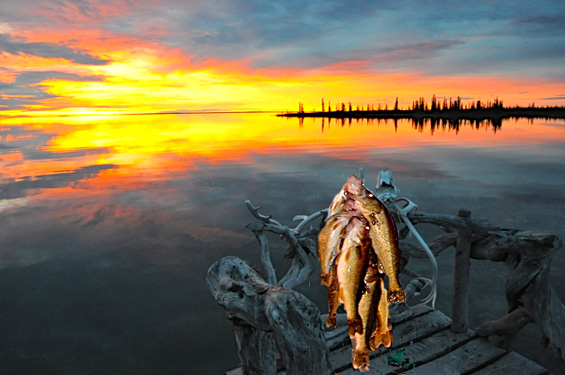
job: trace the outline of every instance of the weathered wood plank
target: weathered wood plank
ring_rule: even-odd
[[[485,368],[473,373],[473,375],[503,375],[510,374],[521,375],[519,374],[528,375],[543,375],[548,374],[547,370],[529,359],[514,352],[511,352]]]
[[[394,339],[390,348],[382,348],[372,353],[371,358],[403,346],[409,345],[411,342],[423,339],[450,326],[451,322],[450,318],[438,310],[435,310],[420,316],[417,316],[393,326],[393,331]],[[330,352],[330,358],[331,368],[336,372],[342,371],[351,367],[351,345],[346,345],[334,351]]]
[[[507,352],[484,339],[478,338],[471,341],[451,352],[431,362],[416,367],[410,374],[426,374],[443,375],[468,374],[502,357]]]
[[[452,306],[452,325],[451,329],[456,332],[465,332],[468,328],[468,313],[470,260],[472,235],[464,231],[460,230],[457,237],[456,246],[454,272],[454,288]],[[471,215],[471,211],[460,209],[458,216],[468,221]]]
[[[348,335],[345,340],[346,344],[340,344],[342,345],[338,348],[331,351],[330,355],[336,358],[340,357],[341,360],[335,362],[341,363],[341,367],[351,364],[351,348]],[[407,321],[411,320],[433,311],[432,308],[426,305],[421,305],[413,307],[411,317],[403,321],[395,323],[394,324],[393,332],[397,332]],[[343,325],[347,328],[347,322],[345,314],[338,314],[337,320],[338,322],[338,326]],[[227,371],[224,375],[244,375],[240,367]],[[396,339],[393,343],[393,348],[396,344],[396,348],[400,345]],[[321,320],[325,321],[327,314],[323,315]],[[332,366],[332,368],[337,368],[336,366]],[[394,316],[390,319],[393,320]]]
[[[330,351],[341,348],[349,343],[350,339],[348,333],[347,317],[345,313],[341,313],[336,316],[337,328],[324,328],[325,332],[324,333],[326,339],[326,343]],[[391,311],[390,322],[395,326],[399,323],[427,313],[433,310],[429,305],[422,305],[414,306],[407,314],[404,310],[397,313],[394,308],[397,305],[393,305]],[[324,326],[327,318],[328,314],[324,314],[320,316]]]
[[[371,374],[397,374],[420,366],[421,364],[429,362],[448,353],[458,347],[464,344],[475,337],[474,333],[470,330],[463,333],[457,333],[450,330],[443,330],[427,338],[409,345],[401,349],[397,349],[390,352],[383,351],[375,358],[370,361]],[[401,356],[405,359],[409,360],[410,369],[404,370],[398,366],[389,365],[388,360],[389,356],[397,354],[397,350],[406,350]],[[352,375],[357,373],[351,368],[340,373],[340,375]]]

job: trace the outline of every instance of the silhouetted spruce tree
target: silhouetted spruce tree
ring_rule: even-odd
[[[394,109],[394,111],[398,111],[398,105],[399,105],[398,101],[398,97],[396,97]]]

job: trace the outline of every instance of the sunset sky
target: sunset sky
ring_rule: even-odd
[[[370,1],[144,0],[59,0],[53,1],[20,0],[0,2],[0,116],[50,114],[135,113],[171,111],[254,110],[296,110],[302,101],[306,110],[321,109],[321,98],[334,103],[350,101],[355,104],[390,104],[399,96],[401,107],[422,96],[428,99],[432,96],[487,101],[499,97],[508,105],[565,105],[565,3],[561,1],[486,1],[460,2],[432,1]]]

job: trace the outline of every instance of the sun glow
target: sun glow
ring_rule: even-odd
[[[469,97],[486,101],[497,96],[503,98],[506,104],[529,102],[529,95],[518,94],[525,81],[486,77],[459,78],[456,82],[450,77],[426,77],[415,72],[381,74],[348,72],[342,64],[313,69],[261,69],[251,70],[244,62],[234,63],[215,59],[192,63],[179,50],[147,46],[104,54],[109,63],[96,65],[78,65],[64,59],[52,59],[30,56],[2,54],[0,60],[8,68],[0,72],[2,82],[15,84],[16,71],[21,72],[33,69],[58,69],[67,73],[44,78],[25,84],[33,93],[28,96],[3,95],[4,100],[28,99],[21,107],[2,111],[4,116],[88,115],[203,110],[273,110],[277,111],[296,110],[298,102],[302,102],[307,111],[321,109],[321,99],[325,98],[327,105],[352,102],[354,106],[372,104],[391,105],[398,96],[401,106],[408,105],[420,96],[455,97],[463,92]],[[549,95],[558,95],[561,87],[547,83],[539,91]],[[47,93],[40,100],[35,96],[43,92]]]

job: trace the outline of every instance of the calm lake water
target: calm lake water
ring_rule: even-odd
[[[220,374],[238,364],[231,324],[208,290],[204,277],[210,264],[226,255],[236,255],[258,266],[259,246],[246,224],[255,221],[243,203],[247,198],[278,220],[290,226],[295,215],[312,213],[326,207],[348,177],[364,166],[367,187],[374,187],[378,170],[391,169],[402,194],[417,203],[420,211],[455,215],[460,207],[471,210],[473,216],[503,227],[552,232],[565,240],[565,120],[507,120],[496,130],[484,123],[478,127],[463,124],[459,129],[418,127],[407,121],[342,122],[278,118],[270,114],[225,114],[221,115],[154,115],[111,117],[31,119],[0,119],[0,361],[3,374]],[[472,263],[471,326],[505,315],[504,266],[483,261]],[[449,314],[453,249],[439,255],[440,274],[439,308]],[[565,301],[565,254],[561,250],[552,262],[552,281],[559,296]],[[325,289],[319,286],[319,273],[299,289],[326,310]],[[277,237],[270,238],[279,278],[288,266],[284,246]],[[532,325],[526,349],[539,341],[537,329]],[[534,359],[547,359],[547,352],[529,350]]]

